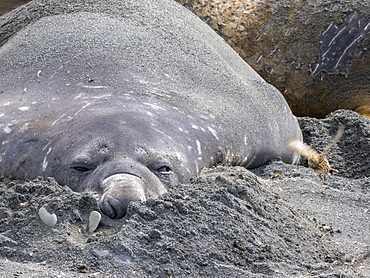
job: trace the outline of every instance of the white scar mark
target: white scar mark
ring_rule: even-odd
[[[42,150],[44,151],[51,143],[51,141],[49,141],[43,148]]]
[[[333,24],[333,22],[331,22],[331,23],[323,33],[322,35],[325,35],[329,29],[330,29]]]
[[[1,112],[0,117],[2,117],[6,114],[2,113]]]
[[[45,171],[48,164],[48,163],[47,159],[46,161],[47,157],[45,157],[42,165],[42,171]]]
[[[331,46],[337,37],[344,31],[345,31],[345,27],[344,27],[333,37],[334,38],[330,41],[329,46]],[[326,54],[329,50],[325,52]]]
[[[151,117],[154,117],[154,114],[148,111],[147,110],[147,115]]]
[[[62,115],[51,124],[51,126],[55,126],[53,125],[57,122],[67,114],[65,113]]]
[[[92,103],[88,103],[85,105],[74,114],[74,116],[75,116],[87,107]]]
[[[24,132],[24,131],[28,129],[30,124],[29,123],[25,123],[20,129],[20,131]]]
[[[21,107],[18,108],[18,109],[23,112],[29,110],[29,107],[23,106]]]
[[[219,140],[217,133],[214,129],[209,126],[208,125],[208,129],[211,133],[216,139],[217,140]]]
[[[261,54],[258,59],[257,58],[256,63],[259,63],[261,60],[263,56]]]
[[[183,129],[184,128],[178,127],[178,130],[181,132],[183,132],[187,134],[188,133],[190,133],[188,131]]]
[[[164,132],[157,128],[156,129],[156,125],[154,126],[153,127],[154,131],[158,132],[160,134],[167,136],[172,139],[170,136],[169,136]]]
[[[201,147],[201,143],[197,140],[196,141],[198,154],[199,155],[203,154],[202,153]]]
[[[330,46],[331,46],[334,41],[345,29],[346,28],[342,28],[333,38],[330,42],[328,46]],[[327,51],[321,56],[324,57],[325,57],[327,53],[332,49],[329,47]]]
[[[192,125],[192,128],[197,130],[198,129],[200,128],[196,125]]]
[[[159,106],[149,103],[144,103],[142,104],[147,105],[156,110],[161,110],[165,111],[167,110]]]
[[[347,51],[351,48],[353,44],[355,44],[358,40],[363,38],[363,35],[361,35],[355,39],[343,52],[343,54],[339,57],[338,61],[335,66],[334,68],[337,68],[340,63],[340,62],[345,55],[346,55]]]
[[[319,63],[317,63],[315,67],[312,71],[312,73],[315,73],[318,67],[319,67]]]
[[[107,88],[107,86],[94,86],[86,85],[82,85],[82,87],[87,88],[96,89],[100,89]]]
[[[153,129],[160,134],[161,134],[167,137],[168,139],[173,140],[173,138],[165,132],[157,128],[155,127],[157,126],[153,126]]]
[[[53,147],[50,147],[47,152],[45,157],[43,161],[42,168],[43,171],[45,171],[47,167],[48,163],[47,158],[48,154],[51,152],[52,148]]]
[[[15,124],[8,124],[4,129],[3,128],[4,132],[8,134],[12,131],[10,127],[11,127]]]
[[[107,98],[113,95],[111,94],[107,94],[98,96],[91,97],[94,99]]]

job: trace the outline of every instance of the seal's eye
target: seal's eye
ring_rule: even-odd
[[[172,172],[171,168],[167,166],[163,166],[161,167],[157,170],[160,174],[165,175],[170,175]]]
[[[75,166],[71,168],[79,172],[86,172],[92,170],[88,168],[83,166]]]

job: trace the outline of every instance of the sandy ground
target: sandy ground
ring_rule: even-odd
[[[239,167],[221,166],[205,170],[188,184],[172,188],[169,193],[156,200],[131,204],[127,217],[120,220],[112,220],[104,217],[95,233],[89,235],[86,230],[89,213],[98,209],[93,195],[74,193],[68,188],[59,186],[52,179],[16,182],[7,180],[0,183],[0,271],[2,277],[370,277],[370,163],[368,154],[370,149],[370,120],[350,111],[340,110],[325,119],[299,118],[306,141],[320,152],[336,131],[339,121],[346,126],[345,134],[328,155],[333,167],[340,171],[337,175],[328,177],[326,181],[321,180],[317,174],[305,166],[306,161],[302,160],[302,165],[287,165],[278,160],[251,171]],[[42,205],[58,216],[58,222],[52,229],[39,220],[37,212]]]

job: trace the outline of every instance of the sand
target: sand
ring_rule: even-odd
[[[90,235],[87,231],[89,212],[99,209],[93,194],[72,192],[69,188],[60,186],[53,180],[14,181],[4,180],[0,184],[0,271],[3,277],[370,277],[370,161],[368,156],[370,148],[370,121],[352,111],[340,110],[324,119],[298,118],[306,141],[319,152],[329,142],[340,122],[346,126],[345,133],[339,143],[329,152],[329,162],[340,172],[324,181],[314,172],[306,166],[307,162],[303,158],[300,165],[288,165],[277,159],[259,168],[250,170],[224,165],[205,170],[188,184],[171,188],[168,193],[156,200],[150,200],[144,203],[133,203],[129,208],[127,216],[120,220],[112,220],[104,216],[97,230]],[[38,209],[42,206],[59,217],[57,224],[50,228],[39,219]]]

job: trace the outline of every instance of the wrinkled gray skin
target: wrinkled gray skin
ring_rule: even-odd
[[[203,168],[222,163],[256,167],[279,155],[287,163],[294,163],[298,158],[286,148],[287,141],[301,138],[301,133],[296,120],[278,91],[266,83],[247,65],[208,27],[184,8],[171,1],[136,1],[121,1],[118,9],[114,0],[94,5],[94,1],[69,3],[59,0],[60,7],[44,1],[36,18],[10,38],[0,49],[0,178],[32,179],[38,176],[55,178],[57,182],[76,191],[93,191],[98,193],[101,210],[110,217],[117,218],[124,216],[129,202],[155,198],[166,192],[168,187],[187,182]],[[1,23],[19,20],[16,14],[9,14]],[[40,16],[47,9],[52,16]],[[39,1],[29,3],[37,7]],[[28,13],[25,9],[16,13]]]

